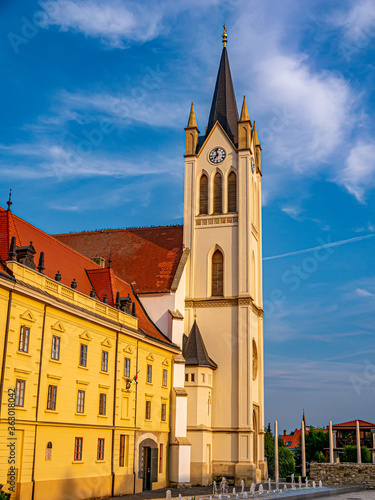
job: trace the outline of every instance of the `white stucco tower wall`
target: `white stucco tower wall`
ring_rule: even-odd
[[[239,120],[235,102],[226,50],[224,47],[206,138],[198,143],[198,131],[193,106],[186,132],[184,220],[184,247],[190,250],[186,274],[186,293],[184,331],[187,335],[196,319],[208,353],[217,366],[213,374],[212,393],[212,417],[209,425],[194,425],[194,409],[188,398],[188,439],[192,444],[191,483],[199,482],[199,464],[207,463],[207,450],[201,446],[198,457],[196,447],[204,441],[196,438],[198,432],[211,433],[212,442],[210,471],[213,478],[220,476],[234,478],[237,485],[243,478],[248,485],[257,479],[266,479],[267,468],[264,458],[263,330],[262,289],[261,158],[261,150],[255,125],[250,122],[245,99]],[[222,277],[222,293],[213,295],[213,255],[217,249],[223,255]],[[201,175],[208,177],[208,209],[202,215]],[[222,177],[222,209],[217,213],[217,186],[215,192],[215,177],[218,173]],[[233,201],[233,185],[229,187],[228,177],[233,172],[236,177],[236,207],[229,212],[230,195]]]

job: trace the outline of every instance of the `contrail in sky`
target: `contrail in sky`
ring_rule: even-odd
[[[375,233],[364,236],[362,236],[344,240],[339,241],[325,244],[318,246],[302,250],[287,253],[274,256],[268,257],[263,258],[264,261],[269,260],[277,259],[290,256],[297,255],[305,253],[308,253],[312,251],[338,246],[363,240],[371,238],[375,236]]]

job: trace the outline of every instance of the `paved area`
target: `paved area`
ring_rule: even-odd
[[[197,498],[201,496],[212,495],[212,486],[208,487],[196,487],[185,489],[168,488],[152,491],[147,491],[134,495],[127,495],[120,497],[114,497],[108,500],[150,500],[165,499],[167,489],[171,489],[172,498],[178,498],[179,494],[186,498],[195,497]],[[362,491],[342,494],[331,496],[320,497],[319,500],[375,500],[375,490],[364,490]],[[286,500],[286,495],[283,500]],[[282,496],[278,498],[282,498]]]
[[[375,490],[364,490],[364,491],[348,493],[346,494],[335,496],[326,497],[322,497],[320,500],[333,500],[331,499],[340,500],[375,500]]]

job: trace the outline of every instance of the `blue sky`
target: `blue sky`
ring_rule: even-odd
[[[17,1],[3,0],[0,5],[0,34],[2,42],[0,57],[0,161],[1,175],[0,197],[4,206],[10,186],[13,190],[14,212],[50,233],[128,226],[182,223],[184,129],[192,100],[201,131],[206,127],[221,50],[222,23],[227,22],[229,37],[228,49],[238,104],[246,93],[251,120],[256,120],[263,151],[263,202],[266,423],[278,417],[280,428],[295,429],[304,407],[309,424],[320,425],[354,419],[375,420],[375,354],[374,341],[375,297],[374,264],[375,204],[374,83],[375,7],[372,0],[313,1],[277,0],[133,1],[67,0]],[[319,251],[296,252],[335,242],[344,242]]]

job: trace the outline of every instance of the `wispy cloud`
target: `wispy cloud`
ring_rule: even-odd
[[[356,294],[361,297],[374,297],[375,295],[367,290],[366,289],[358,288],[355,291]]]
[[[375,234],[370,234],[368,235],[362,236],[348,239],[330,243],[324,244],[306,249],[296,251],[268,257],[264,257],[263,260],[272,260],[286,257],[291,256],[307,253],[321,249],[334,247],[356,242],[364,240],[371,238],[375,236]]]
[[[338,170],[337,176],[336,178],[338,183],[344,185],[347,190],[356,197],[358,201],[364,203],[367,190],[375,188],[375,146],[373,142],[369,142],[359,141],[351,150],[346,162],[346,168]]]
[[[146,154],[144,158],[139,156],[135,159],[124,159],[122,155],[99,152],[83,154],[71,146],[62,146],[49,142],[38,142],[30,144],[17,144],[5,146],[0,146],[0,155],[3,148],[14,157],[13,164],[0,159],[0,164],[3,177],[11,179],[41,179],[54,178],[58,180],[66,180],[74,178],[91,177],[108,177],[129,178],[150,175],[158,176],[162,173],[168,173],[175,176],[179,173],[175,170],[176,159],[159,155],[150,162]],[[137,168],[133,168],[136,163]]]
[[[125,40],[144,42],[156,37],[163,28],[160,22],[162,17],[160,10],[150,5],[146,6],[141,3],[130,2],[125,3],[114,0],[106,2],[99,0],[47,0],[40,3],[48,16],[47,25],[56,25],[63,31],[70,30],[80,32],[89,37],[98,38],[112,47],[125,48]]]
[[[375,25],[375,6],[373,0],[352,0],[352,6],[347,10],[336,11],[330,18],[331,22],[336,26],[343,28],[345,36],[351,39],[357,39],[359,44],[361,41],[359,38],[362,33],[362,44],[363,44],[363,35],[365,34],[375,35],[374,29]]]

